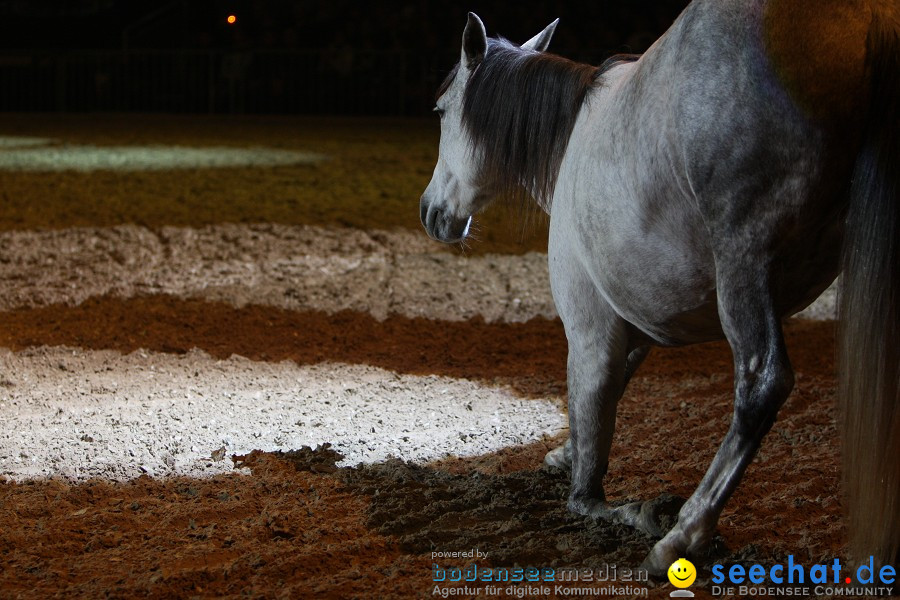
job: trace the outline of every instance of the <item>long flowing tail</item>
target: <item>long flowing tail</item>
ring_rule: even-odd
[[[900,543],[900,369],[900,28],[894,18],[881,18],[876,14],[869,29],[867,57],[872,86],[863,147],[855,165],[844,250],[840,312],[839,351],[841,416],[843,431],[843,471],[850,512],[849,533],[854,561],[863,562],[873,555],[876,564],[897,566]]]

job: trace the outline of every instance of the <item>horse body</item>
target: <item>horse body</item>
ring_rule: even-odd
[[[900,86],[889,74],[900,61],[896,7],[889,2],[788,0],[696,0],[642,58],[597,71],[596,85],[584,84],[584,67],[542,55],[556,23],[517,50],[504,41],[487,40],[481,21],[471,15],[464,37],[461,61],[437,103],[442,116],[441,158],[421,202],[423,223],[432,236],[447,242],[465,236],[470,216],[498,192],[524,190],[550,213],[549,260],[552,292],[569,341],[568,372],[570,440],[548,456],[548,463],[572,467],[569,508],[578,513],[622,521],[661,537],[651,504],[608,505],[602,487],[615,425],[617,401],[651,346],[682,345],[725,337],[733,349],[735,365],[735,410],[732,424],[702,482],[680,510],[677,525],[657,543],[644,565],[655,572],[663,571],[678,557],[701,550],[710,539],[719,516],[793,386],[793,374],[782,337],[781,319],[807,306],[839,273],[846,207],[875,206],[866,223],[882,218],[889,223],[877,238],[897,237],[900,199],[894,182],[900,132],[896,115]],[[900,424],[878,429],[877,444],[857,454],[877,453],[884,465],[881,496],[870,505],[888,522],[880,534],[870,523],[865,543],[881,562],[895,562],[900,539],[897,448]],[[896,382],[896,350],[882,344],[889,356],[861,358],[881,362],[858,397],[877,389],[867,425],[854,425],[858,439],[880,419],[900,423]],[[882,317],[897,331],[897,251],[887,250]],[[882,162],[860,158],[871,144],[873,119],[889,132],[875,147]],[[865,268],[846,273],[859,285],[875,285]],[[883,55],[889,57],[871,71],[885,76],[872,84],[865,64]],[[850,190],[854,172],[873,189]],[[889,240],[876,240],[873,255],[891,247]],[[888,99],[870,109],[870,96]],[[842,34],[810,36],[808,30]]]
[[[679,345],[726,337],[735,351],[737,389],[736,414],[732,427],[702,485],[682,509],[678,524],[650,562],[656,570],[673,562],[681,552],[696,552],[707,542],[722,509],[794,383],[781,333],[780,318],[803,308],[832,282],[838,271],[841,211],[846,202],[855,148],[832,152],[825,146],[829,133],[809,120],[778,85],[765,59],[761,28],[757,28],[760,3],[721,8],[747,12],[730,21],[730,31],[717,32],[718,14],[687,12],[671,39],[664,38],[638,61],[608,72],[609,83],[589,98],[574,129],[552,201],[549,258],[554,298],[569,339],[570,419],[572,425],[573,485],[570,507],[578,512],[603,516],[611,514],[598,483],[605,472],[613,428],[615,405],[624,390],[629,355],[647,345]],[[632,506],[611,515],[653,532],[653,515],[642,514],[643,506]],[[671,46],[696,48],[698,56],[679,62]],[[700,73],[712,60],[729,78],[711,78]]]
[[[710,35],[706,23],[677,26],[638,61],[617,66],[605,74],[603,85],[591,94],[581,112],[560,170],[551,219],[551,270],[561,274],[574,254],[590,275],[590,279],[619,314],[644,333],[650,344],[679,345],[723,337],[718,311],[716,264],[767,262],[778,317],[804,309],[837,275],[841,230],[837,217],[845,205],[855,149],[848,146],[835,158],[824,145],[827,133],[806,118],[767,71],[760,32],[749,31],[750,15],[761,8],[741,2],[744,41],[733,32]],[[712,59],[731,76],[712,85],[702,71]],[[681,65],[672,45],[704,48]],[[758,64],[759,74],[745,67]]]

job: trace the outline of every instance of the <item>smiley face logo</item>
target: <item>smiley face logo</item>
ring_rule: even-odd
[[[691,562],[684,558],[678,558],[669,568],[667,572],[668,578],[672,585],[678,588],[686,588],[693,584],[696,578],[696,568]]]

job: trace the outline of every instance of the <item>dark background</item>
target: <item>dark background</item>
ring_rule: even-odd
[[[480,14],[491,35],[502,35],[518,43],[532,36],[557,16],[562,18],[550,50],[575,60],[596,63],[617,52],[642,52],[667,28],[686,4],[686,0],[627,0],[516,2],[492,0],[403,0],[389,1],[333,0],[323,2],[278,0],[0,0],[0,111],[140,111],[149,112],[416,115],[430,111],[434,90],[458,57],[461,34],[469,9]],[[230,13],[238,20],[231,26],[225,20]]]

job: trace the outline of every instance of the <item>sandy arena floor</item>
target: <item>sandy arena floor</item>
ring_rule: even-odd
[[[539,468],[544,453],[565,438],[565,339],[548,291],[543,223],[538,217],[523,231],[512,212],[497,209],[480,219],[475,243],[463,250],[435,245],[419,230],[417,202],[436,158],[436,124],[410,121],[2,115],[0,119],[0,311],[0,597],[169,597],[402,598],[433,596],[435,562],[441,567],[636,567],[654,541],[626,529],[576,518],[565,511],[566,475]],[[709,568],[714,562],[783,563],[789,553],[811,565],[845,553],[834,416],[833,296],[785,327],[798,385],[722,518],[715,548],[698,565],[697,598],[709,598]],[[731,356],[725,344],[652,352],[622,402],[606,492],[615,501],[690,493],[711,459],[731,416]],[[595,581],[596,597],[668,597],[671,585],[620,580],[616,589]],[[435,558],[432,553],[476,550],[487,555],[476,559]],[[521,586],[498,597],[540,597]]]

